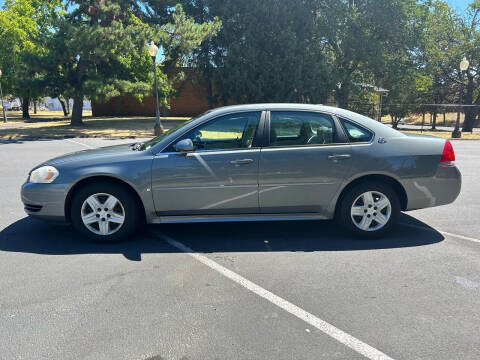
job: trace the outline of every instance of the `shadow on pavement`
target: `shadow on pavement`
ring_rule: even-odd
[[[36,220],[26,217],[10,225],[0,232],[0,251],[19,252],[54,255],[118,253],[133,261],[141,261],[141,253],[174,253],[180,251],[160,239],[165,235],[178,241],[198,252],[210,253],[221,252],[286,252],[343,251],[397,248],[430,245],[441,241],[445,238],[439,232],[414,218],[405,214],[401,216],[400,223],[394,231],[385,238],[374,240],[364,240],[356,239],[343,231],[332,221],[249,222],[237,223],[209,223],[152,225],[147,227],[147,231],[138,233],[135,238],[125,242],[110,244],[92,243],[77,233],[69,226],[60,226]],[[408,223],[416,227],[404,226]]]

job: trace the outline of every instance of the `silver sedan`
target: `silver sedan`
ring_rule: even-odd
[[[361,237],[380,237],[392,228],[400,212],[452,203],[457,198],[461,187],[461,175],[454,163],[455,157],[451,143],[444,139],[422,136],[408,136],[369,118],[352,112],[327,106],[296,104],[257,104],[224,107],[209,111],[147,142],[82,151],[49,160],[33,169],[21,191],[21,197],[28,215],[49,220],[69,222],[80,232],[98,241],[115,241],[131,236],[140,224],[173,222],[336,219],[342,227]]]

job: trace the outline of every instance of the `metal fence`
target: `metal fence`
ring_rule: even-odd
[[[460,126],[463,126],[463,121],[467,112],[475,118],[474,127],[480,127],[480,105],[439,104],[387,104],[354,102],[349,104],[348,109],[372,118],[386,123],[390,123],[395,120],[401,123],[422,125],[423,126],[452,126],[456,119],[460,112]],[[394,117],[392,120],[392,114]]]

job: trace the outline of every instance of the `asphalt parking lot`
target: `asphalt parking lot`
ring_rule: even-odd
[[[332,222],[288,222],[193,224],[150,226],[129,242],[107,245],[88,242],[69,228],[26,218],[18,192],[30,168],[46,159],[70,152],[133,140],[85,139],[0,142],[0,359],[7,359],[293,359],[480,359],[480,166],[480,141],[453,141],[458,164],[463,176],[462,194],[453,205],[405,213],[396,231],[385,239],[370,241],[355,240],[339,231]]]

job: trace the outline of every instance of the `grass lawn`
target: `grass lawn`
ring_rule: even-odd
[[[432,130],[422,132],[418,130],[407,130],[403,129],[400,131],[406,134],[411,134],[428,135],[450,139],[451,137],[451,131],[430,131]],[[473,133],[469,133],[469,132],[464,133],[462,131],[462,133],[461,139],[470,140],[480,140],[480,133],[477,132]]]
[[[436,122],[437,126],[454,126],[456,121],[457,113],[455,112],[447,112],[445,115],[445,124],[443,121],[443,113],[438,113]],[[411,125],[422,125],[422,114],[410,114],[403,119],[405,122]],[[425,113],[425,121],[424,126],[431,126],[430,117],[430,113]],[[389,124],[391,123],[391,117],[388,115],[384,115],[381,122]],[[464,120],[464,115],[462,112],[460,119],[461,125]]]
[[[62,112],[39,112],[39,114],[31,115],[31,119],[26,121],[21,119],[21,113],[7,113],[9,123],[0,123],[0,139],[44,138],[85,137],[153,137],[153,129],[155,121],[155,117],[143,117],[139,116],[125,117],[92,117],[90,112],[84,113],[84,126],[74,127],[70,126],[70,120],[64,117]],[[162,119],[163,126],[167,129],[189,119],[188,117],[168,117]]]

